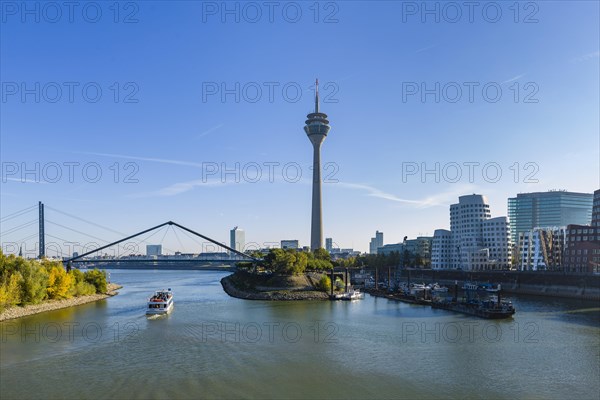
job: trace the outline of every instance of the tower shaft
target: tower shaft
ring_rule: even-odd
[[[39,258],[41,259],[45,257],[45,231],[44,208],[44,204],[39,200],[38,207],[38,226],[39,248]]]
[[[314,150],[313,159],[313,171],[312,194],[312,207],[311,230],[311,250],[315,250],[323,247],[323,235],[322,212],[321,181],[321,172],[320,151],[321,143],[313,143]]]

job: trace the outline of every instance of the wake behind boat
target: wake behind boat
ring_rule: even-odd
[[[148,299],[146,314],[147,315],[168,314],[173,308],[173,294],[171,288],[168,289],[156,291],[153,296]]]

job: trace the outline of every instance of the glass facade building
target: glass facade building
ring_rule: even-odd
[[[588,225],[591,221],[592,214],[593,194],[589,193],[580,193],[561,191],[550,191],[548,192],[522,193],[513,198],[508,198],[508,213],[512,242],[517,244],[519,233],[529,232],[535,228],[562,226],[573,224]]]

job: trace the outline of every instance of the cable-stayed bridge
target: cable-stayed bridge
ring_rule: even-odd
[[[168,221],[132,234],[126,234],[100,224],[40,203],[33,205],[0,218],[0,241],[3,253],[42,258],[49,257],[61,259],[68,268],[75,265],[85,266],[151,268],[176,265],[181,266],[210,263],[233,264],[240,261],[259,261],[253,257],[185,226],[172,221]],[[142,243],[161,247],[168,233],[172,233],[182,249],[191,247],[184,245],[178,232],[183,235],[184,240],[192,241],[192,247],[201,251],[188,253],[164,248],[170,255],[162,255],[162,250],[153,255],[140,255],[140,247]],[[84,224],[106,232],[109,237],[119,237],[115,240],[106,239],[66,225],[65,219],[75,220],[79,225]],[[93,241],[82,243],[59,236],[55,231],[92,239]],[[50,211],[51,219],[47,218],[46,210]],[[51,228],[52,233],[48,233],[47,226]],[[54,218],[60,218],[57,223]]]

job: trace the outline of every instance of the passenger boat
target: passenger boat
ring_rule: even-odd
[[[146,314],[147,315],[168,314],[173,308],[173,294],[171,288],[157,291],[148,300]]]

